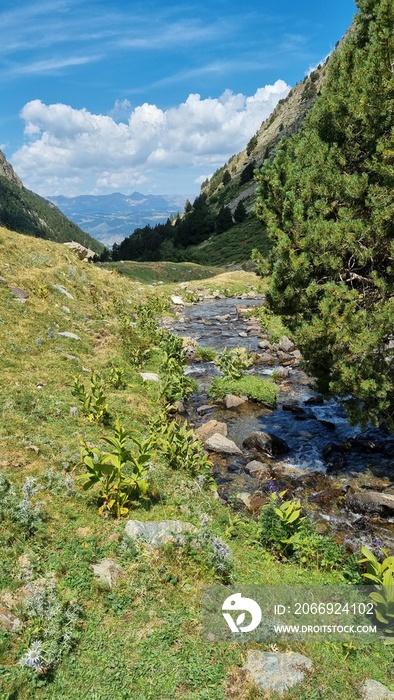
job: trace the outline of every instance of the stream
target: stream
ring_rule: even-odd
[[[213,473],[220,497],[236,508],[243,508],[256,513],[269,498],[269,488],[275,487],[297,497],[311,509],[318,532],[331,534],[351,549],[358,550],[363,543],[375,549],[380,541],[389,552],[394,552],[394,473],[393,468],[394,438],[381,430],[370,428],[366,430],[350,426],[342,405],[334,399],[324,400],[314,391],[313,382],[299,367],[299,352],[281,352],[271,345],[256,319],[247,317],[249,309],[264,302],[262,296],[253,298],[222,298],[186,305],[176,312],[177,319],[166,326],[179,336],[191,338],[201,346],[219,350],[240,346],[260,354],[259,362],[246,372],[268,377],[274,372],[281,375],[276,409],[271,410],[256,402],[249,401],[235,409],[226,409],[222,403],[213,404],[207,393],[212,378],[221,374],[213,362],[191,361],[185,371],[196,379],[199,389],[186,404],[188,422],[196,428],[211,419],[227,423],[228,436],[243,452],[242,456],[213,454]],[[243,442],[255,430],[279,436],[287,443],[288,451],[284,456],[274,458],[244,447]],[[262,462],[263,470],[254,476],[244,469],[251,460]]]

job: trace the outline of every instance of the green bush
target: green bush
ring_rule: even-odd
[[[213,379],[209,391],[211,398],[215,400],[223,398],[227,394],[233,394],[239,396],[246,396],[253,400],[262,402],[273,408],[276,404],[276,399],[279,389],[272,381],[259,377],[251,375],[247,375],[238,379],[232,379],[228,377],[217,377]]]

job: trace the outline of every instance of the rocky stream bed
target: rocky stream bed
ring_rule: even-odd
[[[371,428],[364,430],[349,425],[342,405],[335,400],[326,401],[314,391],[313,382],[300,368],[301,354],[285,336],[275,345],[250,313],[251,309],[263,302],[263,297],[243,298],[215,298],[195,304],[177,304],[176,321],[165,323],[175,334],[192,339],[187,372],[196,379],[199,389],[186,404],[186,417],[211,452],[214,463],[213,473],[218,486],[219,496],[236,508],[246,508],[249,512],[258,513],[273,487],[298,497],[311,508],[319,533],[330,533],[356,551],[363,543],[373,548],[382,543],[391,553],[394,549],[394,474],[393,470],[394,438],[383,431]],[[197,361],[193,354],[193,341],[200,346],[218,350],[240,346],[258,354],[257,363],[247,372],[267,377],[275,373],[280,382],[276,409],[270,409],[256,402],[248,401],[229,409],[223,402],[212,403],[207,392],[212,378],[221,374],[213,362]],[[222,433],[224,441],[208,442],[213,433]],[[226,454],[226,439],[236,446],[232,454]]]

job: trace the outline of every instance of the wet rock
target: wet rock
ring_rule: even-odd
[[[283,364],[288,364],[286,363],[293,364],[296,360],[289,354],[282,351],[278,350],[277,355],[280,363]]]
[[[144,382],[145,381],[151,381],[158,382],[160,381],[160,377],[157,373],[149,372],[141,372],[139,373]]]
[[[140,540],[153,546],[159,546],[165,543],[172,542],[178,542],[180,537],[187,532],[197,532],[196,527],[189,523],[177,520],[154,521],[146,522],[131,520],[126,523],[125,530],[125,535],[131,539]]]
[[[260,365],[273,366],[275,363],[275,358],[271,355],[268,353],[264,353],[262,354],[257,354],[256,357],[257,359],[256,364]]]
[[[367,679],[364,683],[361,689],[361,692],[363,700],[394,700],[394,692],[389,690],[386,686],[379,682],[371,679]]]
[[[223,436],[227,436],[227,424],[213,419],[205,423],[198,428],[195,432],[196,435],[203,443],[215,434],[219,434]]]
[[[348,494],[346,498],[346,507],[351,511],[368,515],[391,516],[394,514],[394,495],[387,494],[374,491],[369,491],[361,493]]]
[[[285,454],[290,450],[285,440],[273,433],[268,433],[256,431],[252,433],[244,440],[243,445],[248,448],[253,448],[270,456],[279,456]]]
[[[225,314],[227,315],[219,316],[215,316],[215,320],[219,322],[220,323],[224,323],[228,322],[231,318],[231,315],[229,314]]]
[[[111,559],[107,558],[103,558],[99,563],[95,565],[90,565],[95,575],[99,582],[112,589],[123,570],[116,562]]]
[[[242,452],[235,442],[228,438],[220,434],[216,433],[205,442],[205,447],[210,451],[218,453],[238,455],[242,455]]]
[[[241,319],[246,317],[249,315],[250,309],[248,306],[244,306],[238,305],[236,306],[236,310],[238,318],[242,318]]]
[[[22,625],[21,620],[14,615],[5,608],[0,608],[0,626],[4,629],[12,633],[17,633]]]
[[[224,404],[227,409],[232,409],[237,408],[241,405],[247,402],[247,397],[241,397],[229,394],[224,397]]]
[[[314,406],[323,405],[324,403],[324,398],[321,396],[312,396],[304,401],[304,405],[310,406],[310,405]]]
[[[262,474],[268,474],[270,470],[269,466],[257,460],[253,460],[245,466],[245,471],[249,474],[255,476]]]
[[[242,338],[247,338],[248,336],[247,332],[243,331],[242,331],[238,333],[238,336]]]
[[[295,346],[293,342],[286,336],[285,335],[280,338],[280,339],[278,343],[278,347],[282,352],[287,353],[291,352],[295,350]]]
[[[196,410],[199,415],[202,415],[216,409],[219,407],[215,404],[206,404],[199,406]]]
[[[312,670],[313,666],[312,661],[308,658],[298,653],[288,652],[284,653],[274,652],[262,652],[253,650],[248,652],[247,661],[244,668],[250,672],[256,685],[262,690],[271,693],[276,692],[280,697],[289,689],[303,681],[305,677],[305,673]]]
[[[299,415],[307,415],[305,409],[304,409],[297,404],[283,404],[282,406],[282,410],[290,412]]]
[[[197,353],[198,341],[191,337],[183,337],[182,339],[183,347],[183,351],[185,358],[187,362],[194,362],[197,357]]]
[[[319,423],[323,426],[329,430],[335,430],[336,428],[336,424],[331,421],[330,421],[323,419],[319,419]]]

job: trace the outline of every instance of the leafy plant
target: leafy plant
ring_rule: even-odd
[[[362,545],[361,552],[364,558],[358,563],[367,564],[367,571],[362,574],[364,578],[376,584],[374,591],[369,594],[374,604],[374,612],[377,619],[384,627],[384,634],[392,636],[389,643],[394,643],[394,556],[389,556],[385,550],[381,550],[384,557],[382,562],[366,547]]]
[[[94,370],[91,374],[90,385],[90,391],[86,389],[80,377],[75,377],[73,386],[72,393],[77,399],[81,407],[82,414],[87,417],[89,421],[96,423],[108,421],[109,417],[108,406],[106,397],[104,391],[103,380]]]
[[[126,383],[124,377],[124,370],[121,366],[114,365],[110,367],[109,378],[109,383],[116,389],[122,389],[126,387]]]
[[[226,377],[230,377],[232,379],[240,379],[243,375],[246,369],[252,365],[252,358],[245,348],[240,347],[229,350],[226,348],[220,353],[218,353],[214,359],[214,363]]]
[[[188,398],[193,391],[196,391],[197,385],[195,380],[184,373],[184,365],[174,358],[169,356],[165,353],[163,366],[164,372],[164,377],[162,385],[162,394],[166,401],[170,403],[179,400],[181,401]]]
[[[36,494],[42,489],[42,485],[37,482],[36,478],[32,477],[26,477],[22,489],[23,496],[21,500],[15,488],[4,475],[0,475],[0,520],[7,518],[21,528],[25,535],[30,536],[34,534],[43,523],[42,505],[35,500]]]
[[[102,436],[102,440],[112,447],[111,451],[103,452],[97,448],[89,446],[86,442],[82,442],[81,458],[76,466],[87,468],[86,472],[78,477],[85,491],[99,484],[100,492],[100,498],[103,502],[99,510],[99,514],[109,513],[119,518],[128,513],[130,504],[133,498],[147,495],[149,484],[147,478],[149,463],[153,456],[152,443],[150,439],[139,440],[127,432],[120,423],[119,417],[117,417],[113,435]]]
[[[246,375],[238,379],[232,379],[228,377],[215,377],[212,381],[209,390],[209,394],[214,400],[222,398],[227,394],[233,394],[239,396],[245,396],[253,400],[262,402],[270,406],[275,406],[278,389],[274,382],[258,376]]]

